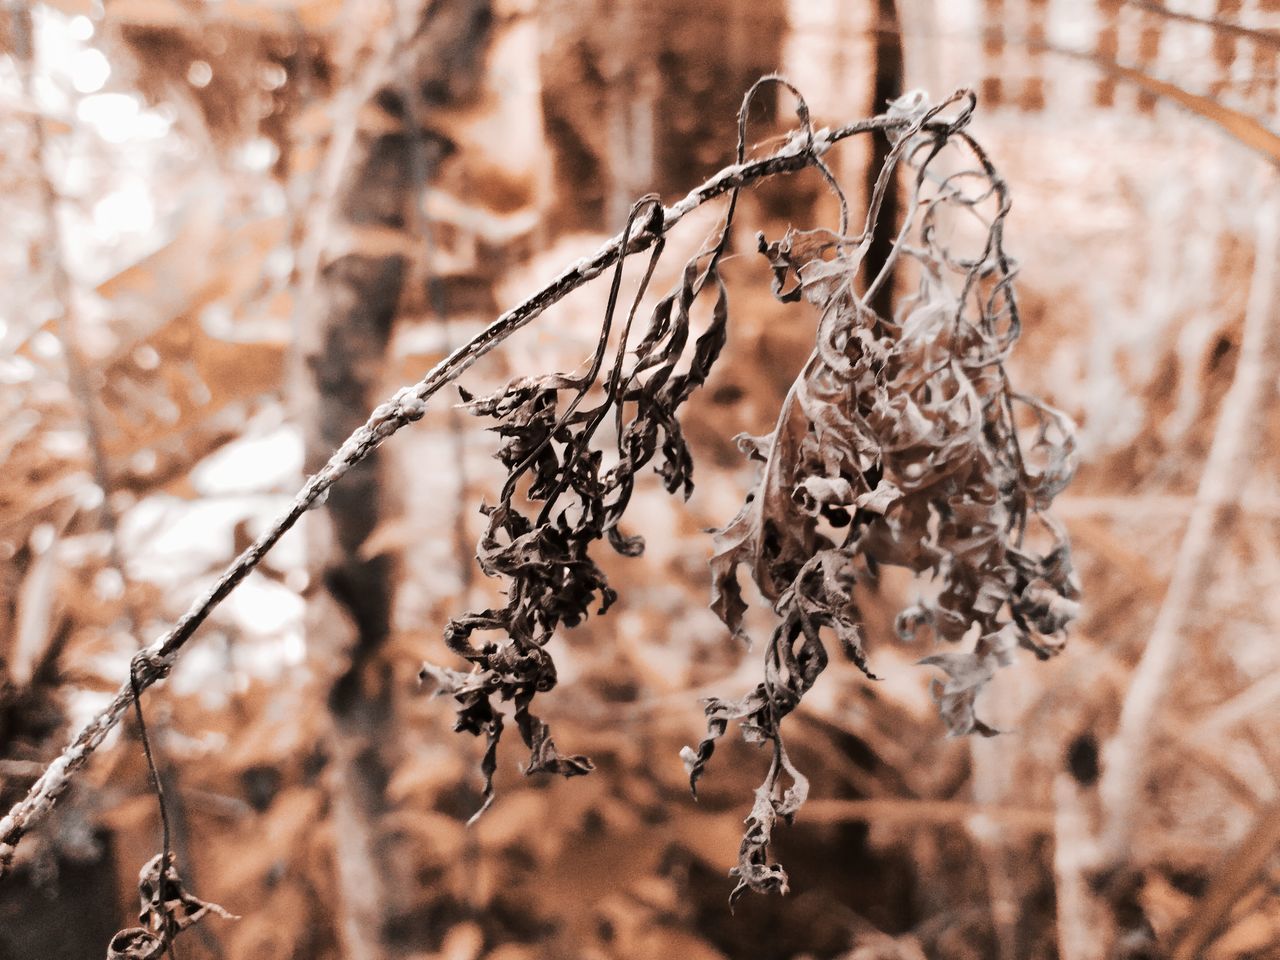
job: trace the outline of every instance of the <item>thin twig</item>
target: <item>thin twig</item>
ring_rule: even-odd
[[[469,369],[474,363],[556,303],[625,257],[647,249],[697,208],[745,184],[812,166],[837,142],[859,134],[907,128],[912,122],[908,117],[880,116],[829,130],[793,133],[782,148],[767,157],[726,167],[663,212],[659,231],[643,230],[624,245],[623,236],[615,236],[592,255],[569,266],[559,276],[446,357],[413,386],[403,388],[373,411],[364,425],[354,431],[319,471],[309,477],[290,505],[253,544],[244,550],[174,625],[138,655],[136,676],[139,692],[167,676],[183,646],[218,605],[236,588],[302,515],[323,503],[328,489],[387,438],[424,415],[426,401]],[[8,873],[19,842],[49,811],[134,700],[133,682],[124,682],[108,706],[96,715],[50,765],[28,793],[0,822],[0,877]],[[927,128],[950,129],[946,120],[933,121]]]
[[[160,773],[157,767],[145,721],[136,673],[131,670],[130,681],[133,694],[133,704],[146,763],[153,785],[162,826],[162,856],[159,877],[159,901],[162,905],[169,900],[165,889],[172,861],[170,821],[165,799],[165,793]],[[161,935],[168,953],[173,960],[174,920],[171,913],[165,912],[164,925]]]
[[[1162,18],[1208,28],[1212,31],[1252,41],[1260,45],[1275,48],[1280,46],[1280,33],[1273,29],[1257,28],[1235,23],[1216,17],[1206,17],[1171,9],[1163,4],[1149,0],[1123,0],[1126,4]]]
[[[395,30],[379,29],[372,32],[372,48],[348,84],[338,95],[332,107],[332,116],[338,119],[330,135],[318,173],[312,185],[312,195],[308,197],[303,236],[295,258],[295,306],[292,321],[296,334],[303,316],[313,308],[315,291],[328,249],[333,220],[343,180],[349,173],[349,163],[359,133],[361,110],[386,83],[393,65],[395,46]],[[357,31],[340,45],[339,62],[356,63],[363,38]],[[348,2],[347,17],[359,22],[360,16]]]
[[[959,824],[981,817],[1010,830],[1032,835],[1045,835],[1053,831],[1055,822],[1053,812],[1028,807],[949,800],[922,799],[895,796],[891,797],[849,800],[810,800],[804,808],[804,819],[806,823],[822,824],[864,821],[879,824],[901,824],[905,826],[947,826]]]
[[[1194,730],[1187,730],[1188,735],[1207,746],[1239,725],[1253,718],[1264,716],[1274,708],[1273,704],[1280,699],[1280,669],[1265,675],[1237,694],[1218,704],[1203,718],[1198,720]]]

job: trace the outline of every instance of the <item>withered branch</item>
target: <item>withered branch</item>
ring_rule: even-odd
[[[165,632],[139,653],[130,667],[140,693],[167,676],[181,650],[215,608],[233,591],[307,511],[323,503],[328,489],[386,439],[423,416],[427,401],[489,352],[560,300],[627,257],[650,249],[695,209],[741,187],[769,177],[815,167],[825,170],[821,158],[835,143],[860,134],[902,130],[917,121],[904,115],[883,115],[831,129],[813,130],[805,116],[803,128],[792,133],[782,147],[767,156],[727,166],[629,235],[618,234],[590,256],[566,267],[554,280],[499,317],[483,331],[451,353],[415,384],[404,388],[375,408],[366,421],[334,452],[324,467],[308,478],[288,507],[253,544],[237,556],[206,592]],[[47,767],[25,796],[0,821],[0,877],[9,871],[18,843],[51,809],[134,701],[134,686],[126,678],[110,703],[95,716]],[[922,129],[951,129],[951,122],[940,119],[927,122]]]

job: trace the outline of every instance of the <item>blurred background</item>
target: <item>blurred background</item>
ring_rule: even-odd
[[[494,438],[446,397],[335,488],[217,611],[145,702],[183,876],[193,891],[243,918],[201,922],[176,947],[189,960],[541,960],[547,958],[1082,960],[1105,957],[1280,958],[1280,508],[1272,400],[1280,365],[1279,2],[1271,0],[397,0],[9,0],[0,32],[0,799],[6,810],[127,676],[130,656],[169,627],[377,403],[621,227],[632,200],[652,190],[671,202],[732,159],[738,102],[755,77],[778,69],[801,88],[820,125],[872,116],[904,90],[974,88],[981,100],[972,129],[1013,189],[1005,246],[1019,261],[1024,334],[1011,366],[1016,384],[1066,410],[1079,424],[1081,472],[1055,509],[1072,536],[1085,602],[1065,653],[1045,664],[1024,658],[989,685],[979,709],[1005,735],[989,740],[945,738],[918,648],[895,639],[891,620],[913,588],[891,578],[865,603],[875,684],[834,662],[790,724],[790,750],[812,778],[812,800],[777,843],[793,892],[726,905],[743,820],[768,758],[727,737],[695,804],[677,751],[703,732],[700,696],[744,694],[761,669],[707,608],[709,536],[735,514],[753,475],[731,438],[764,432],[813,342],[814,316],[774,301],[752,231],[833,223],[833,204],[813,171],[746,192],[732,261],[730,345],[684,421],[697,458],[697,491],[687,505],[642,485],[629,518],[650,544],[644,558],[605,560],[619,604],[554,641],[562,683],[541,705],[563,751],[591,755],[597,772],[571,781],[521,776],[514,741],[499,756],[497,803],[478,824],[480,741],[451,733],[452,710],[417,687],[423,658],[458,667],[439,637],[445,621],[489,595],[471,556],[499,475]],[[20,852],[16,872],[0,886],[0,958],[99,959],[116,929],[136,923],[138,869],[160,849],[156,804],[131,716]],[[573,369],[593,348],[608,284],[596,283],[560,304],[463,378],[477,394],[519,375]],[[830,159],[858,213],[888,145],[868,139],[842,144]],[[767,94],[752,122],[753,142],[791,127],[791,101]],[[709,205],[671,236],[687,255],[724,212]],[[1089,853],[1106,836],[1122,839],[1103,872]],[[1109,775],[1126,797],[1102,797]]]

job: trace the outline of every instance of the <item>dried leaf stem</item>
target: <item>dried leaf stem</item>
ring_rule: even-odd
[[[352,433],[321,469],[309,477],[288,507],[253,544],[236,557],[216,581],[169,630],[136,655],[130,669],[140,693],[168,675],[179,652],[215,608],[233,591],[307,511],[323,503],[328,489],[386,439],[423,416],[426,402],[480,359],[555,303],[628,256],[649,249],[695,209],[745,185],[770,177],[821,165],[821,157],[837,142],[866,132],[903,130],[913,122],[910,117],[883,115],[831,129],[794,131],[780,149],[765,157],[727,166],[649,222],[657,229],[643,228],[627,240],[619,233],[590,256],[567,267],[556,278],[443,359],[416,384],[405,387],[374,409],[365,423]],[[0,877],[8,873],[19,842],[50,810],[135,699],[134,682],[126,679],[110,703],[80,731],[0,823]]]

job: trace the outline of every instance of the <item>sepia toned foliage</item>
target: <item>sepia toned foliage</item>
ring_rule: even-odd
[[[137,926],[139,868],[172,856],[186,892],[241,916],[187,927],[173,949],[189,958],[850,958],[1270,958],[1280,940],[1276,871],[1276,417],[1274,5],[1121,3],[567,4],[507,0],[389,4],[55,0],[0,8],[0,204],[6,213],[0,343],[0,801],[10,810],[94,716],[110,716],[0,883],[0,957],[84,958],[162,942],[163,910]],[[821,159],[848,192],[849,229],[821,171],[787,152],[785,94],[762,87],[744,135],[750,179],[714,179],[734,158],[733,118],[745,86],[774,68],[794,79],[821,118],[879,115],[906,88],[978,91],[967,127],[945,131],[969,106],[956,102],[904,146],[913,101],[902,100],[862,137],[812,124]],[[557,685],[524,703],[525,727],[549,767],[590,757],[591,776],[503,776],[521,752],[445,732],[468,703],[422,695],[424,658],[471,703],[510,713],[501,685],[534,671]],[[471,401],[451,409],[452,392],[401,393],[533,292],[502,345],[465,369]],[[138,648],[182,621],[246,549],[233,589],[180,629],[173,659],[139,658],[151,770],[125,678]],[[689,798],[700,730],[770,731],[770,704],[786,710],[785,742],[721,736]],[[677,397],[725,291],[724,341],[703,383]],[[653,349],[679,364],[635,369],[647,322],[670,294],[669,336]],[[362,424],[331,474],[295,516],[299,480]],[[790,896],[724,901],[745,874],[772,883],[785,863]],[[763,848],[759,826],[799,796],[787,768],[808,779],[808,800]],[[503,489],[525,441],[546,444],[505,499]],[[469,611],[486,619],[456,651],[441,637]],[[591,533],[604,516],[642,555],[621,554]],[[517,554],[491,511],[510,499],[502,522],[535,534]],[[626,266],[613,259],[636,197],[659,194],[635,210]],[[338,568],[370,571],[374,591],[343,590]],[[377,445],[367,483],[346,462]],[[1046,514],[1048,494],[1077,463],[1076,478]],[[472,577],[477,542],[498,577]],[[518,560],[571,555],[571,572]],[[752,805],[768,766],[780,793]],[[622,470],[628,425],[642,469]],[[878,188],[881,160],[899,148],[896,173]],[[466,691],[469,664],[498,687]],[[527,660],[500,655],[518,630]]]

